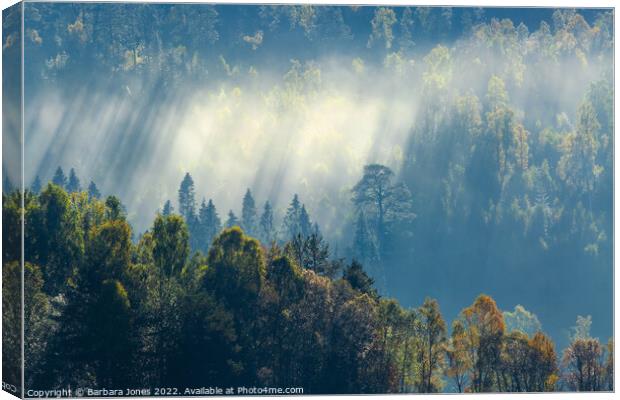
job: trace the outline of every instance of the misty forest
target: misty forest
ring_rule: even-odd
[[[24,10],[24,183],[22,190],[16,137],[4,137],[3,172],[3,380],[19,384],[21,315],[23,310],[25,335],[25,389],[231,386],[302,387],[305,393],[339,393],[613,391],[613,11],[603,9],[370,7],[26,3]],[[8,11],[3,26],[3,59],[20,52],[19,13]],[[24,310],[20,305],[22,221],[24,225]],[[18,126],[9,102],[4,136]],[[5,92],[17,91],[16,83],[4,81]]]

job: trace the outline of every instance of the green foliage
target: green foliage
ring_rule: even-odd
[[[167,277],[180,274],[189,255],[189,234],[185,221],[180,217],[176,215],[171,215],[167,217],[158,215],[155,220],[152,228],[153,248],[153,258],[155,267]]]
[[[209,253],[207,262],[209,267],[205,276],[205,284],[222,298],[230,300],[230,304],[248,304],[255,303],[263,284],[266,271],[265,260],[259,242],[247,236],[237,227],[233,227],[222,232],[214,241]]]
[[[135,245],[121,202],[113,195],[103,202],[85,193],[68,193],[51,183],[38,195],[28,191],[24,197],[27,237],[35,237],[25,268],[25,324],[28,385],[58,388],[77,385],[93,387],[115,387],[138,383],[147,386],[193,386],[209,380],[223,384],[303,386],[309,393],[349,393],[440,392],[449,379],[458,391],[552,391],[564,387],[576,390],[612,389],[613,341],[604,347],[589,335],[590,318],[579,317],[572,345],[565,350],[560,371],[553,343],[542,331],[538,318],[520,306],[502,314],[491,297],[482,294],[453,322],[450,336],[436,300],[427,298],[419,309],[405,310],[395,300],[380,297],[372,279],[358,261],[332,260],[330,248],[296,196],[289,208],[289,221],[311,232],[305,237],[300,233],[281,248],[275,241],[268,250],[236,226],[219,232],[219,220],[212,202],[202,204],[198,220],[206,223],[214,237],[206,257],[200,252],[190,253],[190,233],[184,218],[176,214],[157,215],[151,229],[143,234]],[[21,273],[18,254],[6,244],[21,242],[14,230],[5,231],[3,322],[7,327],[3,350],[6,374],[19,362]],[[376,196],[396,196],[391,171],[380,165],[357,186],[355,198],[368,209],[383,207],[388,222],[397,215],[412,215],[406,210],[377,205]],[[3,196],[5,226],[20,225],[21,196],[16,192]],[[533,186],[547,187],[546,165],[527,176]],[[263,216],[268,228],[271,209],[267,203]],[[552,207],[543,196],[537,207]],[[342,268],[342,279],[335,275]]]

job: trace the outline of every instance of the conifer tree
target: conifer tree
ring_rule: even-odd
[[[99,199],[101,196],[101,194],[96,184],[91,180],[88,187],[88,194],[90,199]]]
[[[179,211],[180,215],[184,217],[189,226],[195,214],[196,205],[195,200],[195,191],[194,182],[190,174],[186,173],[180,185],[178,192],[178,199]]]
[[[59,166],[56,171],[52,179],[52,183],[61,187],[61,188],[65,188],[67,185],[67,179],[62,168]]]
[[[77,192],[81,191],[81,185],[79,179],[76,174],[74,168],[71,168],[69,177],[68,182],[66,188],[67,192],[71,193],[73,192]]]
[[[164,205],[162,210],[162,214],[163,216],[167,216],[171,215],[174,211],[172,204],[170,200],[167,200]]]
[[[209,247],[214,238],[218,235],[222,228],[220,219],[213,201],[210,198],[204,210],[203,211],[201,207],[201,212],[200,221],[204,234],[204,239],[206,244],[205,250]]]
[[[250,190],[251,189],[247,189],[243,199],[241,221],[242,227],[246,234],[250,236],[255,236],[257,232],[256,233],[257,217],[257,213],[254,199]]]
[[[274,239],[274,231],[273,210],[271,206],[269,201],[266,201],[263,208],[263,212],[260,218],[260,234],[259,236],[264,245],[269,245]]]
[[[228,217],[228,218],[225,224],[226,227],[229,228],[240,225],[239,219],[236,216],[232,210],[229,210]]]

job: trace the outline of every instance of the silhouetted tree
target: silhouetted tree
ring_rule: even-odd
[[[235,226],[240,226],[240,222],[232,210],[229,210],[228,217],[226,221],[225,225],[227,228],[231,228]]]
[[[72,168],[71,168],[69,177],[67,185],[66,184],[66,189],[69,193],[82,191],[81,190],[81,185],[79,179],[76,174],[74,169]]]
[[[247,190],[243,198],[242,210],[241,221],[241,226],[246,233],[251,236],[255,236],[257,232],[257,214],[256,210],[255,201],[249,188]]]
[[[268,245],[275,239],[274,224],[273,210],[269,201],[266,201],[260,219],[260,233],[259,237],[264,244]]]
[[[174,209],[170,200],[167,200],[164,204],[163,208],[162,209],[162,214],[163,216],[167,216],[171,215],[174,211]]]
[[[59,166],[56,171],[52,179],[52,183],[64,189],[67,185],[67,179],[61,167]]]

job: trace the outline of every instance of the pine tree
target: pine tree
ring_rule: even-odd
[[[250,189],[247,189],[243,199],[242,210],[242,218],[241,222],[243,230],[250,236],[254,236],[256,233],[257,213],[254,199],[251,193]]]
[[[66,188],[69,193],[82,191],[81,190],[81,185],[79,179],[76,174],[74,169],[72,168],[71,168],[68,182]]]
[[[214,238],[218,235],[222,228],[220,219],[213,202],[210,198],[203,215],[201,212],[200,221],[204,228],[206,248],[208,249]]]
[[[260,220],[260,238],[263,243],[267,245],[271,243],[274,239],[274,231],[273,210],[271,206],[269,201],[266,201],[263,210]]]
[[[299,232],[303,237],[307,237],[311,235],[312,233],[312,224],[309,215],[306,210],[305,205],[302,205],[302,206],[299,217],[299,224],[300,232]]]
[[[228,218],[225,225],[226,225],[227,228],[230,228],[235,226],[239,226],[240,224],[238,219],[232,210],[230,210],[228,214]]]
[[[52,179],[52,183],[61,187],[64,188],[67,186],[67,179],[62,168],[59,166],[56,171]]]
[[[198,217],[198,223],[197,236],[198,234],[197,240],[198,244],[197,248],[205,253],[208,249],[209,241],[207,237],[207,226],[206,222],[207,218],[207,205],[204,197],[199,208]]]
[[[296,237],[301,231],[300,221],[301,209],[301,204],[297,194],[295,194],[286,212],[283,222],[284,227],[283,230],[285,240],[289,240]]]
[[[164,205],[162,210],[162,214],[163,216],[167,216],[171,215],[174,211],[172,204],[170,200],[167,200]]]
[[[101,194],[96,184],[91,180],[88,187],[88,194],[90,199],[99,199],[101,196]]]
[[[195,203],[195,193],[194,182],[190,174],[187,172],[184,178],[180,185],[178,192],[178,197],[179,213],[183,216],[190,227],[191,232],[191,221],[195,215],[196,204]]]
[[[31,191],[36,194],[39,194],[41,190],[41,182],[39,176],[37,175],[34,180],[31,186]]]
[[[304,239],[311,235],[313,230],[313,226],[306,208],[305,205],[300,202],[297,194],[295,194],[286,212],[283,222],[283,240],[292,240],[300,235]]]

